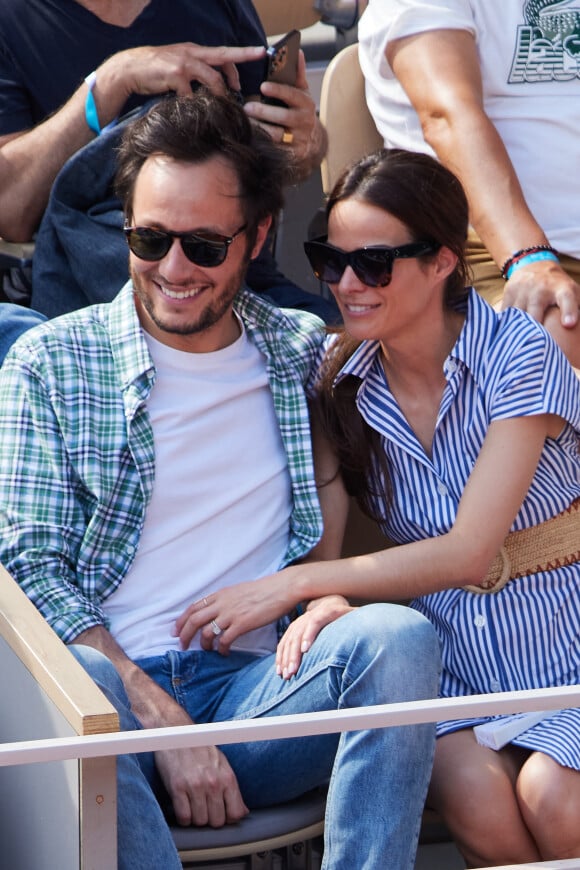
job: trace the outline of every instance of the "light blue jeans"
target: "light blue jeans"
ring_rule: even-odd
[[[212,652],[169,652],[163,656],[138,660],[138,664],[199,722],[251,718],[344,708],[437,697],[439,675],[439,648],[433,627],[423,616],[404,606],[377,604],[360,607],[325,628],[304,658],[296,676],[287,682],[275,674],[273,655],[259,658],[240,652],[224,657]],[[413,870],[421,816],[429,780],[435,741],[434,725],[426,724],[232,745],[222,747],[238,779],[243,797],[250,808],[281,802],[329,781],[323,870]],[[119,868],[126,870],[178,870],[181,866],[157,797],[159,785],[152,754],[120,756],[118,761],[119,813]],[[108,659],[88,647],[72,646],[72,650],[118,709],[123,730],[138,728],[119,677]]]

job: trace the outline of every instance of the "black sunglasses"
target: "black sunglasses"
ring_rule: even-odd
[[[165,231],[147,227],[131,226],[125,225],[123,229],[128,245],[133,254],[140,259],[153,262],[162,260],[168,253],[175,239],[179,239],[183,251],[188,260],[198,266],[210,268],[219,266],[225,261],[229,247],[237,236],[241,234],[246,228],[245,224],[231,236],[226,236],[215,233],[198,233]]]
[[[369,286],[387,286],[391,280],[394,260],[398,258],[412,258],[435,252],[441,246],[432,242],[416,242],[394,247],[380,245],[364,247],[348,252],[329,244],[324,237],[304,243],[304,250],[316,277],[321,281],[332,284],[340,281],[347,266],[351,267],[360,281]]]

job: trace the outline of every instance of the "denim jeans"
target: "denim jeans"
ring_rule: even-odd
[[[227,658],[211,652],[170,652],[160,657],[142,659],[137,663],[199,722],[251,718],[336,709],[435,697],[438,691],[439,648],[431,623],[407,607],[385,604],[362,606],[326,627],[303,659],[297,675],[287,682],[275,674],[273,655],[260,658],[243,653],[232,653]],[[280,802],[329,782],[325,829],[324,870],[413,870],[421,817],[430,775],[435,737],[433,724],[425,724],[230,745],[222,748],[238,778],[243,797],[250,808]],[[125,870],[181,867],[159,804],[154,795],[158,783],[151,754],[118,757],[119,867]],[[119,711],[122,729],[139,727],[131,712],[120,679],[106,658],[87,647],[71,647]]]
[[[38,312],[20,305],[9,303],[0,303],[0,364],[2,363],[6,354],[16,339],[23,333],[32,327],[37,325],[45,321],[46,317]]]

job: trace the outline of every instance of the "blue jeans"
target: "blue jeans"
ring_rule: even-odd
[[[427,620],[407,607],[385,604],[362,606],[325,628],[304,658],[296,676],[287,682],[275,674],[273,655],[260,658],[243,653],[232,653],[227,658],[211,652],[169,652],[163,656],[138,660],[138,664],[199,722],[251,718],[336,709],[437,697],[440,653],[434,630]],[[325,826],[324,870],[378,870],[413,870],[421,817],[431,769],[435,737],[433,725],[427,724],[239,744],[222,747],[238,779],[244,799],[250,808],[284,801],[330,781]],[[152,755],[119,756],[119,869],[170,870],[181,866],[159,804],[154,795],[159,785]],[[121,681],[109,660],[87,647],[71,647],[119,711],[122,729],[140,727],[131,712]]]
[[[32,327],[37,325],[45,321],[46,317],[38,312],[20,305],[9,303],[0,303],[0,364],[2,363],[6,354],[16,339],[23,333]]]

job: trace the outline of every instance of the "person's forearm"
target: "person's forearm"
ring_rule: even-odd
[[[522,190],[508,154],[500,136],[485,111],[484,88],[476,42],[472,34],[465,30],[450,29],[429,31],[393,41],[387,48],[387,59],[406,92],[418,115],[425,140],[430,144],[440,161],[455,173],[462,182],[468,198],[471,222],[499,267],[518,249],[547,242],[544,233],[527,206]]]
[[[440,117],[422,119],[425,138],[442,162],[458,176],[464,187],[469,205],[471,223],[499,267],[516,251],[535,245],[548,243],[546,235],[528,208],[520,185],[504,145],[494,126],[483,112],[475,107],[463,107]]]
[[[96,135],[89,127],[85,115],[88,86],[83,82],[64,106],[36,127],[4,142],[0,149],[0,236],[9,241],[26,242],[31,240],[46,207],[53,182],[66,161]],[[124,59],[130,55],[128,51],[108,58],[98,69],[96,81],[92,90],[100,126],[104,127],[119,114],[130,92],[123,81]]]
[[[411,544],[346,559],[294,566],[286,570],[293,573],[287,586],[297,601],[315,599],[338,593],[351,600],[377,601],[405,600],[451,587],[480,583],[487,567],[475,557],[466,561],[462,556],[462,549],[452,535],[445,535]]]
[[[188,826],[193,824],[219,827],[225,823],[239,821],[248,811],[240,792],[235,776],[223,754],[215,747],[203,747],[156,751],[155,758],[157,769],[173,804],[173,808],[179,824]],[[127,656],[108,631],[101,625],[84,632],[75,639],[75,643],[89,645],[106,655],[113,663],[123,682],[131,705],[131,710],[145,728],[191,725],[192,719],[184,708],[133,662]]]
[[[0,236],[12,242],[26,242],[31,240],[46,206],[53,181],[68,158],[93,137],[84,118],[84,99],[86,95],[86,85],[82,86],[62,109],[45,122],[31,130],[8,141],[0,149]]]
[[[95,135],[89,128],[85,116],[87,85],[83,82],[67,103],[56,113],[37,127],[16,137],[0,139],[0,236],[15,242],[29,241],[37,227],[45,208],[53,181],[67,159]],[[174,45],[154,47],[143,46],[114,54],[99,65],[92,92],[100,127],[104,127],[120,114],[130,94],[153,95],[174,92],[180,94],[191,93],[191,81],[195,79],[217,93],[226,93],[225,76],[231,88],[238,88],[240,79],[233,64],[258,60],[264,53],[263,46],[235,47],[202,47],[189,42]]]
[[[131,704],[131,709],[144,727],[160,727],[170,724],[190,724],[191,720],[175,701],[136,664],[127,655],[104,626],[96,626],[83,632],[75,638],[74,643],[90,646],[107,656],[115,667],[123,683]]]
[[[509,155],[497,130],[485,111],[485,94],[476,42],[471,32],[461,29],[438,29],[394,40],[387,48],[387,59],[405,91],[420,120],[425,140],[430,144],[439,160],[459,177],[467,195],[471,223],[500,270],[518,252],[550,243],[546,233],[529,209]],[[545,258],[520,262],[506,283],[503,299],[504,306],[517,305],[542,322],[549,306],[558,305],[563,326],[573,329],[578,320],[580,287],[555,260],[553,252],[548,252]]]
[[[468,199],[471,223],[500,270],[515,253],[536,246],[550,245],[550,241],[528,208],[510,160],[495,128],[482,112],[464,110],[424,125],[425,135],[441,161],[457,175],[462,182]],[[580,288],[571,276],[567,275],[559,262],[549,259],[525,264],[517,269],[506,284],[503,299],[504,306],[515,305],[524,309],[547,327],[574,367],[580,367],[580,347],[578,310],[580,306]]]
[[[298,600],[312,599],[333,593],[369,600],[401,600],[428,594],[455,587],[480,585],[503,543],[524,500],[536,471],[545,440],[561,430],[563,421],[557,417],[536,414],[528,417],[516,417],[491,421],[480,450],[459,502],[454,523],[450,531],[432,537],[373,553],[344,560],[292,567],[284,587]],[[488,518],[484,528],[480,525],[482,516]]]

